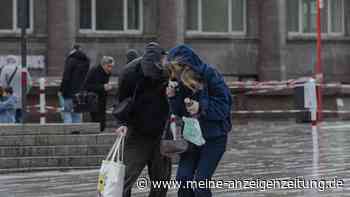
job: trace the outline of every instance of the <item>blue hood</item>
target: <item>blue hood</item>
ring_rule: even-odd
[[[175,61],[181,64],[187,65],[191,67],[194,71],[201,75],[203,75],[208,65],[204,63],[203,62],[200,58],[194,51],[192,48],[186,45],[182,44],[183,45],[179,45],[169,51],[168,60],[169,61]]]

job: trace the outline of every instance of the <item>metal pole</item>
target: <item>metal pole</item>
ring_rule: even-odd
[[[45,78],[40,78],[39,82],[40,84],[40,104],[39,102],[40,108],[40,124],[46,124],[46,106],[45,89]]]
[[[29,0],[19,0],[19,15],[21,23],[20,22],[21,32],[21,63],[22,67],[21,72],[22,98],[22,123],[25,123],[26,111],[26,103],[27,83],[27,73],[25,72],[27,63],[27,36],[26,31],[28,18],[28,12],[27,14],[28,8],[28,4]]]
[[[321,57],[322,53],[321,54],[322,47],[321,43],[322,45],[321,22],[321,9],[323,6],[323,0],[317,0],[317,60],[315,68],[316,74],[316,79],[319,85],[317,87],[317,97],[318,101],[317,110],[317,119],[318,121],[322,121],[322,107],[323,109],[322,102],[322,89],[323,77],[321,61]]]

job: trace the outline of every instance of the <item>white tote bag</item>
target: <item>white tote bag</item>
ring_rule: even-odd
[[[102,165],[100,169],[98,181],[98,197],[123,197],[123,191],[125,172],[125,166],[123,163],[124,145],[125,137],[118,137],[105,160],[102,161]]]

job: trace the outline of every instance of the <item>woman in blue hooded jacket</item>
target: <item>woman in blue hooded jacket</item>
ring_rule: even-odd
[[[176,80],[179,84],[176,88],[172,87],[168,87],[167,94],[169,98],[172,112],[179,116],[195,117],[198,118],[206,143],[201,146],[195,146],[190,150],[180,155],[180,159],[177,174],[177,180],[181,182],[184,187],[180,187],[178,194],[179,197],[211,197],[212,195],[209,188],[187,188],[186,181],[209,181],[212,177],[226,149],[227,138],[227,134],[231,129],[231,114],[232,98],[228,87],[225,83],[223,77],[210,65],[203,63],[199,56],[188,46],[184,45],[180,45],[170,50],[168,58],[170,73],[172,80]]]
[[[8,87],[4,89],[0,87],[0,124],[6,124],[15,123],[15,114],[16,110],[17,98],[13,95],[13,91],[12,87]]]

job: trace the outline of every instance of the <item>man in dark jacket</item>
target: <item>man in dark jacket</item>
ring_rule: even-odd
[[[112,87],[110,83],[109,84],[109,79],[115,62],[113,58],[114,57],[104,56],[101,61],[100,65],[91,69],[88,73],[86,80],[85,87],[87,91],[95,92],[98,96],[98,112],[91,112],[91,118],[93,122],[99,122],[100,124],[100,130],[101,132],[105,130],[106,113],[107,95],[108,91],[112,90]]]
[[[143,56],[133,61],[126,66],[122,72],[119,83],[118,103],[129,97],[132,97],[136,93],[133,110],[128,119],[124,120],[117,120],[121,126],[116,131],[117,135],[126,134],[125,156],[124,161],[126,165],[126,175],[124,189],[124,197],[131,197],[131,188],[146,165],[147,165],[150,178],[151,181],[169,180],[171,173],[171,163],[169,159],[160,154],[160,143],[161,135],[165,125],[168,116],[169,110],[166,94],[166,88],[168,79],[164,74],[164,70],[161,61],[165,53],[157,43],[151,42],[145,48],[145,52]],[[156,197],[165,197],[167,192],[166,188],[151,188],[149,196]]]
[[[90,61],[86,54],[82,52],[80,46],[75,45],[72,50],[69,54],[65,62],[65,67],[60,88],[60,91],[63,97],[64,107],[64,123],[77,123],[81,122],[81,113],[73,113],[73,106],[72,99],[74,95],[79,92],[82,87],[84,81],[87,73],[89,69]]]

